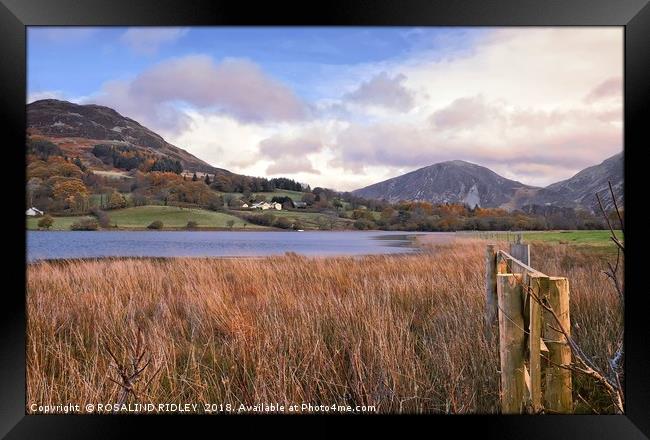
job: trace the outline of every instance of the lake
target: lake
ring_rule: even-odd
[[[417,251],[414,242],[415,236],[428,233],[373,231],[312,231],[296,232],[271,231],[255,232],[215,231],[27,231],[27,260],[82,258],[111,257],[211,257],[260,256],[277,255],[289,252],[310,256],[356,255],[407,253]]]

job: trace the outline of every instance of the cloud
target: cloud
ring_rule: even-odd
[[[343,99],[363,105],[383,107],[403,111],[409,111],[414,105],[414,99],[413,92],[404,86],[403,83],[406,79],[406,75],[400,74],[390,77],[387,72],[382,72],[362,84],[355,91],[345,94]]]
[[[206,111],[228,115],[242,122],[261,123],[301,120],[307,116],[308,108],[287,86],[268,76],[253,62],[240,59],[228,59],[216,64],[211,57],[203,55],[192,55],[161,62],[127,81],[114,81],[106,83],[99,94],[94,97],[95,101],[112,107],[124,114],[156,129],[178,132],[188,128],[189,121],[178,108],[180,103]]]
[[[274,162],[267,169],[267,174],[297,173],[301,172],[315,174],[321,174],[313,166],[307,155],[323,151],[324,145],[320,133],[316,130],[307,130],[295,136],[288,136],[284,134],[276,134],[259,142],[259,152],[261,156]]]
[[[328,164],[359,174],[371,174],[376,168],[391,169],[394,175],[445,160],[461,159],[487,166],[505,176],[534,185],[544,185],[569,177],[576,172],[622,150],[622,85],[620,79],[623,63],[622,32],[618,29],[594,28],[527,28],[494,30],[477,42],[473,50],[462,57],[429,59],[427,53],[421,53],[388,70],[403,72],[406,77],[402,85],[416,92],[417,105],[406,115],[397,111],[380,117],[350,119],[350,124],[339,132],[334,144],[335,156]]]
[[[608,98],[621,100],[623,91],[622,78],[620,77],[614,77],[606,80],[594,87],[585,97],[585,102],[590,103],[596,102]]]
[[[303,134],[297,137],[288,137],[282,134],[277,134],[260,142],[259,150],[262,155],[267,157],[288,156],[294,156],[307,154],[323,150],[323,144],[319,135],[314,132]]]
[[[488,101],[479,96],[460,98],[433,113],[430,119],[434,124],[424,124],[413,121],[405,122],[379,121],[368,124],[353,124],[339,133],[335,145],[338,157],[330,163],[355,172],[374,166],[413,169],[448,160],[461,159],[489,167],[508,177],[532,184],[546,184],[569,176],[574,172],[621,150],[623,141],[620,127],[602,114],[599,109],[573,108],[551,111],[513,107],[501,101]],[[538,172],[542,169],[547,170],[543,176]]]
[[[431,116],[430,120],[436,127],[444,129],[454,129],[471,128],[484,123],[491,117],[495,116],[494,112],[491,112],[487,103],[481,94],[476,96],[459,98],[453,101],[449,106],[434,112]]]
[[[267,167],[266,172],[270,175],[293,174],[298,173],[321,174],[320,171],[315,169],[309,159],[303,156],[304,157],[291,158],[285,158],[285,160],[278,160]]]
[[[126,45],[134,52],[138,54],[151,55],[155,54],[163,44],[174,42],[186,35],[189,29],[168,27],[162,28],[139,27],[137,28],[130,28],[121,35],[120,41]]]
[[[569,176],[622,150],[622,100],[623,34],[619,28],[514,28],[510,29],[486,29],[461,56],[437,56],[428,49],[401,57],[356,65],[319,64],[310,67],[317,92],[304,94],[314,101],[306,103],[287,86],[265,74],[259,66],[247,60],[229,59],[219,62],[201,54],[166,60],[127,80],[108,82],[96,99],[162,133],[167,139],[215,165],[250,175],[286,175],[313,185],[350,190],[444,160],[462,159],[486,166],[503,176],[541,187]]]

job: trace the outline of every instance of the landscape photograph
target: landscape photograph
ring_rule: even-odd
[[[26,166],[26,413],[31,414],[257,414],[624,414],[624,262],[623,28],[611,27],[27,27]]]

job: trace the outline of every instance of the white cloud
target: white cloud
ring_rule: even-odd
[[[155,130],[159,130],[168,134],[175,133],[188,129],[189,119],[178,107],[182,103],[204,111],[228,115],[243,122],[262,123],[304,119],[308,113],[308,108],[293,92],[290,88],[265,74],[258,65],[248,60],[230,59],[217,63],[207,55],[190,55],[185,57],[166,60],[142,72],[131,80],[107,82],[94,98],[95,102],[109,106]]]
[[[402,111],[408,111],[413,107],[414,103],[413,92],[406,88],[403,83],[406,79],[405,75],[399,74],[391,77],[385,72],[381,72],[369,80],[364,82],[355,90],[345,95],[344,99],[363,105],[376,106]]]

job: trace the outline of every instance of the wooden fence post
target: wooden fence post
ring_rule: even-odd
[[[512,243],[510,245],[510,255],[514,258],[531,267],[530,256],[530,244]]]
[[[486,250],[485,264],[486,272],[486,283],[485,287],[486,299],[486,309],[485,322],[488,336],[492,334],[492,327],[497,319],[497,286],[496,282],[497,266],[497,256],[494,244],[488,244]]]
[[[501,380],[501,409],[503,414],[518,414],[522,412],[524,401],[524,395],[526,386],[524,373],[525,369],[524,361],[525,341],[521,276],[512,274],[497,274],[497,289],[498,303]]]
[[[541,306],[535,298],[540,299],[545,295],[548,289],[548,277],[540,275],[530,275],[527,280],[530,297],[528,299],[528,328],[529,332],[528,337],[529,371],[529,379],[527,384],[529,393],[530,411],[535,414],[540,413],[542,409],[541,374],[542,326],[542,321]]]
[[[571,371],[557,365],[569,365],[571,361],[571,350],[564,335],[550,327],[559,328],[558,324],[550,312],[544,312],[544,338],[549,351],[548,356],[549,360],[545,369],[546,383],[544,398],[545,409],[552,413],[573,413],[573,408]],[[560,321],[560,325],[570,334],[569,293],[569,284],[567,278],[559,277],[550,277],[547,299],[550,307],[554,310]]]

